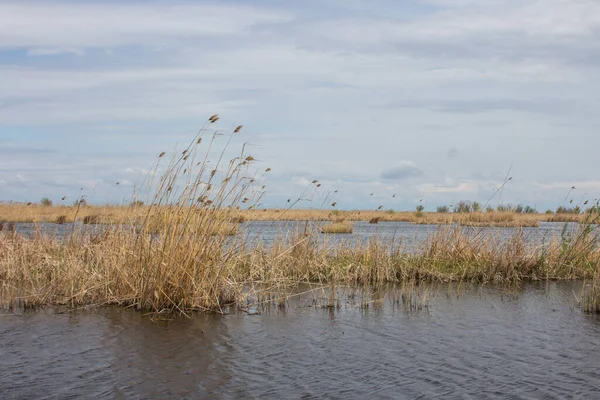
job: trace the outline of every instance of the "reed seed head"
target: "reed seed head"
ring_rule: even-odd
[[[239,125],[241,126],[236,127],[234,131],[234,133],[237,133],[242,129],[243,125]]]

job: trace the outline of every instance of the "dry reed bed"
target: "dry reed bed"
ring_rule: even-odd
[[[376,220],[380,222],[406,222],[420,224],[435,224],[439,225],[452,224],[457,224],[471,226],[532,227],[538,226],[541,221],[549,221],[553,215],[547,214],[529,214],[510,212],[441,213],[429,212],[416,213],[410,212],[369,211],[361,210],[346,211],[315,210],[298,210],[294,209],[286,210],[269,209],[267,210],[248,210],[238,212],[247,220],[261,220],[265,221],[278,220],[326,221],[339,219],[351,221],[367,221]],[[585,221],[585,216],[570,215],[569,221]],[[558,222],[559,216],[555,216]]]
[[[335,221],[339,219],[350,221],[368,221],[376,219],[380,222],[406,222],[418,224],[434,224],[438,225],[453,224],[468,226],[527,227],[538,227],[540,222],[583,222],[586,218],[586,214],[531,214],[508,212],[441,213],[425,212],[418,214],[414,212],[396,212],[359,210],[347,211],[337,211],[314,209],[306,210],[284,209],[253,210],[232,210],[231,217],[232,222],[283,220],[284,221]],[[26,223],[39,223],[43,222],[56,223],[66,223],[76,221],[83,221],[87,218],[94,218],[96,223],[109,224],[117,224],[128,223],[131,219],[132,213],[136,213],[140,217],[147,213],[148,206],[118,206],[114,205],[96,206],[87,205],[79,207],[75,206],[49,206],[0,203],[0,221]]]
[[[340,221],[336,222],[330,223],[321,226],[321,233],[338,234],[349,234],[353,233],[353,223],[346,221]]]
[[[15,232],[0,234],[0,281],[2,301],[6,305],[18,300],[24,307],[59,304],[73,306],[114,304],[157,312],[170,311],[187,312],[191,310],[220,311],[225,304],[244,302],[243,287],[256,282],[273,286],[310,282],[351,285],[378,285],[387,283],[464,281],[481,283],[492,282],[519,282],[525,280],[595,278],[600,264],[600,255],[595,234],[591,231],[576,233],[571,240],[551,243],[542,247],[532,247],[522,232],[516,233],[507,240],[488,236],[473,236],[472,232],[457,227],[437,229],[417,252],[405,252],[398,242],[374,240],[358,245],[330,244],[318,233],[310,232],[279,240],[271,247],[245,247],[243,241],[227,240],[220,236],[202,234],[206,229],[190,231],[186,228],[164,230],[161,237],[125,228],[111,230],[95,235],[77,233],[68,240],[59,241],[54,238],[40,234],[28,239]]]
[[[231,225],[241,217],[237,207],[260,203],[263,188],[249,169],[255,158],[246,154],[244,145],[238,156],[230,160],[223,160],[224,151],[241,127],[235,129],[222,150],[216,150],[215,143],[222,133],[208,130],[207,126],[219,120],[215,114],[184,150],[165,162],[165,153],[160,154],[154,167],[133,198],[145,196],[147,206],[87,212],[86,206],[67,210],[56,206],[59,212],[52,214],[54,207],[38,212],[41,206],[19,211],[24,218],[55,218],[65,214],[67,220],[88,217],[95,222],[107,221],[114,224],[98,235],[75,225],[69,235],[61,240],[41,233],[26,237],[12,230],[0,232],[0,302],[6,306],[34,307],[48,305],[67,305],[71,307],[90,305],[117,305],[155,312],[223,311],[224,304],[241,304],[248,296],[247,287],[253,285],[279,288],[304,282],[351,285],[380,285],[385,283],[439,281],[502,282],[543,279],[573,279],[597,277],[600,258],[597,233],[592,227],[593,220],[577,226],[578,231],[563,235],[563,239],[541,247],[531,247],[522,231],[517,232],[507,241],[499,237],[474,235],[472,230],[459,227],[441,227],[415,252],[405,252],[399,242],[374,239],[362,244],[331,244],[316,230],[307,229],[292,236],[280,237],[270,248],[249,243],[246,235],[229,236]],[[360,219],[391,215],[391,213],[360,213]],[[352,213],[334,216],[338,219],[353,220]],[[242,216],[251,220],[257,212],[245,212]],[[11,220],[10,215],[0,214],[4,220]]]
[[[96,220],[96,223],[111,224],[118,224],[130,221],[132,217],[132,213],[136,213],[140,216],[144,214],[144,207],[115,206],[115,205],[96,206],[84,205],[81,206],[69,205],[44,206],[35,204],[29,205],[18,203],[4,203],[0,205],[0,221],[23,223],[67,223],[77,221],[83,221],[87,218],[92,218]]]

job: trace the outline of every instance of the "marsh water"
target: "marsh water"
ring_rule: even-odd
[[[381,222],[377,224],[372,224],[362,221],[354,222],[353,234],[320,234],[318,228],[327,222],[281,221],[251,221],[241,224],[237,238],[245,238],[247,244],[251,246],[259,244],[269,247],[275,240],[283,239],[299,232],[316,232],[322,241],[331,244],[342,243],[351,246],[375,239],[393,243],[401,247],[403,251],[410,252],[419,248],[432,233],[439,229],[452,229],[447,225],[419,225],[406,222]],[[501,227],[463,227],[464,232],[480,237],[507,238],[518,232],[522,233],[524,238],[533,245],[548,243],[554,239],[560,239],[563,231],[570,232],[577,229],[578,225],[570,223],[560,223],[540,222],[539,227],[525,227],[521,228]],[[48,223],[42,224],[20,223],[16,225],[16,231],[25,235],[33,235],[36,231],[59,238],[67,237],[74,231],[84,231],[92,234],[101,232],[111,227],[104,225],[82,225],[81,223],[60,225]]]
[[[143,399],[154,398],[272,398],[339,399],[372,398],[406,399],[428,398],[460,399],[511,398],[598,398],[600,391],[600,319],[584,314],[577,306],[576,296],[580,291],[582,282],[558,283],[526,284],[517,289],[489,286],[468,286],[448,285],[418,287],[418,307],[408,307],[401,301],[403,290],[394,287],[363,297],[364,292],[339,288],[335,308],[323,307],[329,297],[327,289],[305,286],[297,288],[298,294],[281,306],[254,306],[245,311],[230,310],[224,315],[198,314],[168,321],[152,319],[132,310],[111,308],[71,311],[53,309],[0,314],[0,397],[4,399],[105,398]]]

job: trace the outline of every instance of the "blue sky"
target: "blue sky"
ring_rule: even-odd
[[[76,199],[81,187],[93,203],[120,202],[127,199],[158,153],[183,146],[210,115],[220,113],[219,128],[230,130],[243,123],[245,129],[233,146],[247,142],[260,170],[271,167],[264,206],[285,206],[285,199],[297,197],[314,178],[323,184],[313,203],[299,206],[321,206],[318,199],[335,190],[338,207],[412,209],[421,198],[428,208],[461,200],[487,201],[509,172],[513,178],[503,191],[502,202],[533,204],[542,209],[560,206],[572,185],[575,202],[600,197],[597,157],[600,146],[600,2],[593,0],[451,0],[389,1],[328,0],[322,1],[265,1],[179,2],[155,1],[1,2],[0,7],[0,200],[37,201],[42,197]]]

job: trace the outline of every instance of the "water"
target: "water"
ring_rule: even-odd
[[[402,245],[403,250],[408,252],[416,250],[421,246],[428,236],[441,227],[437,225],[418,225],[406,222],[381,222],[373,225],[363,221],[356,221],[352,234],[318,234],[330,244],[342,242],[348,246],[352,246],[376,238],[385,241],[391,240]],[[328,222],[281,221],[251,221],[240,224],[240,235],[244,234],[248,244],[252,246],[260,244],[268,247],[277,239],[288,237],[295,232],[301,232],[305,230],[318,232],[318,227]],[[560,239],[565,223],[540,222],[540,227],[525,227],[521,228],[503,227],[463,227],[462,229],[474,235],[495,237],[505,239],[521,230],[528,242],[534,245],[538,245],[549,242],[554,239]],[[37,231],[53,236],[59,239],[69,236],[73,230],[86,232],[92,234],[100,233],[108,228],[104,225],[82,225],[81,223],[60,225],[48,223],[41,224],[21,223],[16,225],[17,232],[30,237]],[[576,229],[578,224],[568,223],[567,227],[569,231]],[[450,227],[441,225],[442,229]]]
[[[364,309],[355,296],[346,296],[337,310],[315,307],[326,294],[318,290],[293,298],[286,308],[259,308],[261,314],[234,312],[224,316],[198,314],[189,319],[156,321],[130,310],[108,308],[57,314],[52,310],[0,316],[0,394],[3,399],[86,398],[274,398],[326,398],[339,399],[372,398],[406,399],[428,398],[460,399],[513,398],[597,398],[600,391],[600,320],[582,313],[577,307],[573,292],[578,293],[581,283],[550,283],[524,286],[522,290],[507,293],[502,288],[444,286],[426,287],[432,297],[428,308],[410,312],[394,301],[393,291],[384,300]]]
[[[322,236],[331,242],[343,242],[350,245],[376,238],[386,241],[391,240],[401,243],[406,250],[413,250],[417,248],[433,233],[438,229],[451,228],[446,225],[419,225],[406,222],[381,222],[377,224],[372,224],[362,221],[356,221],[354,225],[353,234],[329,234]],[[540,222],[540,227],[525,227],[521,228],[503,227],[462,227],[466,232],[470,232],[474,235],[484,235],[503,238],[507,238],[520,230],[531,244],[541,244],[559,238],[566,223],[558,223]],[[250,221],[241,226],[246,229],[247,235],[250,240],[257,239],[262,243],[267,245],[291,232],[301,231],[307,227],[317,227],[328,222],[314,222],[308,223],[300,221]],[[569,231],[576,228],[577,224],[566,224]]]

